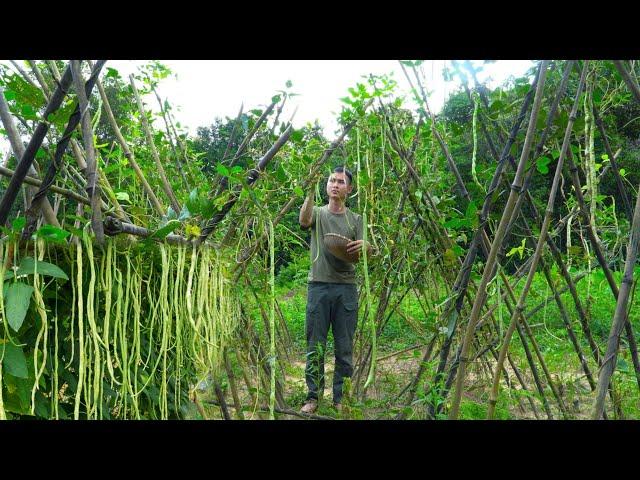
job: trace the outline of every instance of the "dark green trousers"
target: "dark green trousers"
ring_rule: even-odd
[[[342,388],[345,377],[351,377],[353,370],[352,356],[353,344],[353,339],[357,324],[358,300],[357,288],[355,284],[346,284],[315,282],[309,282],[306,315],[306,323],[307,357],[305,375],[308,391],[307,399],[318,399],[319,392],[324,391],[324,361],[328,331],[331,326],[334,339],[335,353],[335,369],[333,379],[333,403],[339,403],[342,398]]]

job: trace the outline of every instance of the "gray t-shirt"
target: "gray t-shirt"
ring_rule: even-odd
[[[337,214],[330,212],[327,205],[320,207],[314,206],[313,211],[311,229],[311,266],[307,281],[356,284],[355,265],[341,260],[329,252],[324,246],[323,238],[325,233],[335,233],[354,240],[363,240],[363,226],[362,217],[346,208],[345,213]]]

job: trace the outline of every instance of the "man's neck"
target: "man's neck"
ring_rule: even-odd
[[[345,203],[343,201],[331,199],[330,197],[328,205],[328,210],[332,213],[338,214],[345,213],[346,209]]]

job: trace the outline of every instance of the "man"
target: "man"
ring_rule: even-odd
[[[350,211],[345,204],[347,197],[352,191],[352,174],[345,167],[336,167],[329,177],[326,186],[329,203],[321,208],[314,205],[314,189],[311,188],[300,211],[299,222],[303,229],[311,228],[311,266],[308,278],[308,295],[306,313],[306,322],[307,358],[305,376],[308,389],[307,400],[301,411],[305,413],[312,413],[316,411],[319,397],[324,389],[324,356],[329,326],[332,328],[335,348],[335,369],[333,379],[333,401],[336,408],[340,411],[344,378],[353,374],[352,355],[353,338],[357,324],[358,300],[354,265],[344,261],[330,253],[324,246],[323,238],[325,233],[336,233],[352,240],[347,243],[346,250],[348,254],[358,254],[363,248],[363,224],[361,216]],[[367,244],[368,254],[372,252],[371,245]]]

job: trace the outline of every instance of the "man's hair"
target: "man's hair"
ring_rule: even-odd
[[[352,183],[352,174],[346,167],[342,166],[338,166],[334,168],[333,173],[343,173],[348,177],[350,186]]]

